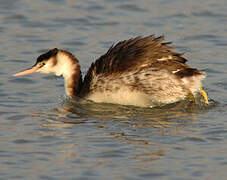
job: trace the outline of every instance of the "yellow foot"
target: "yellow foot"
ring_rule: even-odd
[[[200,92],[204,99],[204,102],[207,104],[209,104],[208,97],[206,91],[202,88],[201,87]]]
[[[195,98],[193,94],[191,93],[189,93],[186,98],[188,100],[194,103],[195,103]]]

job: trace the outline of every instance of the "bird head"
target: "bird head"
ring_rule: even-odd
[[[58,72],[56,73],[57,55],[59,51],[57,48],[54,48],[43,54],[38,57],[35,64],[32,67],[15,74],[13,75],[16,76],[22,76],[38,72],[41,73],[49,74],[50,73],[55,73],[57,75],[62,75],[62,74]]]

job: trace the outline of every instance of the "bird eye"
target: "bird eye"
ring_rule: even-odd
[[[46,64],[46,62],[40,62],[39,65],[40,68]]]

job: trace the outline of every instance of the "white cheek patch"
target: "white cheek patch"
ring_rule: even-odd
[[[37,70],[37,72],[43,73],[46,74],[53,73],[53,67],[51,67],[51,64],[47,62],[47,63]]]
[[[47,61],[45,65],[41,66],[42,67],[38,69],[37,72],[43,73],[46,74],[55,73],[55,67],[52,61],[52,59],[51,59]]]

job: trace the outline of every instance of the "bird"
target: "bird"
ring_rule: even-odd
[[[155,107],[178,102],[184,100],[193,100],[198,94],[202,96],[205,104],[209,103],[207,94],[202,85],[202,81],[206,76],[205,72],[192,67],[186,64],[187,59],[183,57],[184,53],[175,52],[171,42],[166,42],[164,36],[149,35],[144,37],[139,36],[113,44],[105,54],[99,57],[96,61],[92,63],[83,79],[80,66],[78,59],[73,54],[68,51],[56,48],[48,50],[47,52],[38,56],[35,64],[30,68],[13,75],[16,76],[22,76],[37,72],[47,74],[52,73],[58,76],[63,76],[66,95],[71,98],[77,98],[80,100],[88,100],[97,103],[108,103],[124,105],[129,105],[143,107]]]

